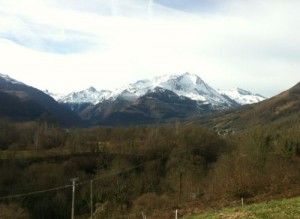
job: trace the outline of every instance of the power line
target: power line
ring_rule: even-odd
[[[160,160],[163,158],[159,158],[159,159],[148,161],[132,167],[118,171],[114,173],[108,174],[107,175],[93,178],[79,183],[76,183],[76,185],[83,185],[89,183],[90,183],[91,180],[95,181],[100,180],[124,173],[129,172],[137,168],[146,164],[154,161]],[[66,185],[64,186],[56,187],[48,189],[35,191],[26,193],[23,193],[12,195],[0,197],[0,200],[8,199],[13,198],[18,198],[22,197],[27,196],[44,193],[52,191],[55,191],[63,189],[74,186],[72,185]]]
[[[77,185],[82,185],[90,183],[91,180],[95,181],[100,180],[124,173],[129,172],[148,163],[166,159],[163,157],[152,160],[148,161],[147,161],[138,165],[122,170],[114,173],[108,174],[104,176],[95,177],[91,179],[78,183],[75,184]],[[30,192],[28,193],[24,193],[13,195],[6,196],[0,197],[0,200],[8,199],[12,198],[16,198],[33,195],[47,192],[59,190],[64,189],[70,187],[72,187],[72,185],[66,185],[64,186],[56,187],[48,189]],[[194,147],[190,149],[198,148],[199,147]]]
[[[62,186],[48,189],[36,191],[31,192],[27,193],[23,193],[19,194],[6,196],[0,197],[0,200],[8,199],[13,198],[17,198],[27,196],[43,193],[53,191],[64,189],[70,187],[72,187],[72,185],[64,185],[66,186]]]
[[[19,194],[6,196],[0,197],[0,200],[10,199],[14,198],[18,198],[33,195],[40,194],[48,192],[61,190],[66,188],[73,187],[73,191],[75,186],[76,185],[82,185],[86,184],[91,183],[94,181],[101,180],[115,176],[120,174],[129,172],[148,163],[155,162],[165,159],[164,157],[161,157],[156,159],[147,161],[131,167],[129,168],[114,172],[103,176],[95,177],[91,179],[79,183],[75,183],[75,180],[72,185],[66,185],[52,188],[48,189]],[[72,207],[72,215],[74,215],[74,207]],[[93,210],[91,210],[91,215],[93,215]],[[137,213],[133,213],[128,215],[134,215]],[[116,218],[116,219],[121,217],[113,217]]]

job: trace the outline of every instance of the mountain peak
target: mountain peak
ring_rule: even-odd
[[[88,88],[87,91],[92,92],[97,92],[97,90],[92,86]]]
[[[250,91],[246,91],[246,90],[240,88],[236,88],[236,91],[242,95],[253,95]]]
[[[9,76],[10,75],[0,73],[0,79],[1,77],[4,81],[14,84],[19,84],[23,85],[25,84],[21,82],[14,79]]]
[[[202,80],[198,75],[189,73],[190,72],[186,72],[182,74],[176,74],[166,75],[159,77],[155,77],[154,82],[155,86],[159,86],[166,89],[171,90],[179,96],[184,96],[189,98],[193,100],[211,103],[213,105],[220,105],[220,103],[227,105],[231,105],[231,102],[226,99]]]
[[[196,83],[198,80],[202,81],[200,77],[198,75],[189,73],[190,72],[184,72],[186,73],[178,74],[167,74],[160,76],[155,77],[153,80],[158,82],[172,80],[184,81],[183,82],[186,80],[190,82]]]
[[[108,90],[103,90],[99,91],[93,87],[89,87],[88,89],[77,92],[73,92],[59,99],[59,102],[68,103],[89,103],[96,104],[106,99],[110,96],[112,92]]]

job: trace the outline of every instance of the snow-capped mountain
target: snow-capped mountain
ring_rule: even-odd
[[[228,91],[217,91],[206,83],[198,75],[187,73],[182,74],[173,74],[156,77],[151,80],[140,80],[117,89],[113,91],[103,90],[99,91],[92,87],[78,92],[73,92],[57,100],[59,102],[78,114],[84,120],[92,124],[117,124],[148,123],[159,122],[177,118],[185,118],[196,115],[203,115],[215,112],[224,109],[234,108],[240,105],[257,102],[265,98],[258,95],[254,95],[250,92],[241,89]]]
[[[135,100],[140,97],[152,91],[157,87],[172,91],[179,96],[187,97],[194,100],[204,103],[212,104],[214,106],[225,105],[230,106],[232,105],[232,101],[220,94],[215,90],[207,84],[197,75],[188,73],[185,73],[180,75],[166,75],[154,78],[153,80],[141,80],[124,87],[120,88],[113,92],[111,98],[121,97],[127,100]]]
[[[134,101],[150,92],[152,92],[157,88],[162,88],[173,92],[179,96],[186,97],[196,101],[203,104],[210,104],[216,107],[222,106],[223,107],[230,107],[236,104],[236,103],[226,96],[221,94],[211,87],[206,83],[197,75],[188,73],[180,74],[179,75],[175,74],[156,77],[152,80],[140,80],[134,83],[124,86],[113,91],[105,90],[99,91],[92,87],[86,90],[71,93],[57,100],[62,103],[74,103],[78,104],[83,103],[91,103],[95,105],[104,101],[108,100],[113,101],[117,99],[123,99],[127,101]]]
[[[254,94],[248,91],[244,90],[240,88],[235,88],[237,89],[223,90],[218,90],[219,93],[226,96],[240,104],[240,105],[251,104],[255,103],[260,102],[266,99],[266,98],[261,95],[257,94]]]
[[[59,102],[64,103],[89,103],[96,104],[104,100],[108,99],[112,92],[108,90],[102,90],[98,91],[93,87],[88,88],[88,89],[77,92],[73,92],[65,96],[60,97],[58,100]]]
[[[25,84],[12,78],[5,74],[0,73],[0,79],[5,81],[9,83],[16,84],[25,85]]]
[[[6,75],[0,74],[0,94],[7,99],[14,98],[7,95],[17,95],[20,100],[16,99],[17,103],[22,112],[34,105],[28,103],[24,104],[23,100],[33,100],[37,103],[35,111],[42,113],[46,110],[56,115],[61,116],[60,111],[64,115],[62,120],[69,115],[71,115],[70,120],[77,121],[76,116],[79,116],[84,125],[116,125],[139,124],[153,124],[191,118],[197,116],[210,114],[225,109],[231,109],[241,105],[258,102],[266,98],[241,89],[225,91],[218,91],[211,87],[195,74],[185,73],[177,75],[167,75],[156,77],[151,80],[140,80],[136,82],[112,91],[106,90],[98,90],[93,87],[77,92],[73,92],[67,95],[54,94],[47,90],[43,92],[37,90],[11,78]],[[54,97],[60,104],[53,100]],[[54,111],[57,107],[59,112]],[[1,94],[1,89],[5,92]]]

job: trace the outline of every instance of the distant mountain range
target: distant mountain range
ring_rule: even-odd
[[[0,113],[16,119],[26,118],[31,119],[36,119],[46,114],[54,117],[62,123],[70,123],[78,121],[78,115],[84,124],[89,125],[115,125],[146,124],[166,122],[180,119],[184,120],[199,115],[206,115],[228,109],[234,109],[242,105],[256,103],[266,99],[265,97],[240,89],[235,89],[226,91],[216,90],[203,81],[200,77],[194,74],[185,73],[178,75],[166,75],[149,80],[140,80],[136,82],[112,91],[106,90],[97,90],[91,87],[86,90],[71,93],[67,95],[59,95],[46,91],[43,92],[15,80],[6,75],[0,74],[0,91],[3,97],[3,102],[18,102],[18,109],[27,109],[22,110],[23,114],[18,113],[12,106],[5,110],[0,108]],[[7,100],[14,97],[14,100]],[[28,114],[23,115],[27,110]],[[29,105],[27,101],[32,101]]]
[[[262,96],[240,89],[225,91],[216,90],[203,81],[200,77],[194,74],[185,73],[177,75],[167,75],[156,77],[151,80],[140,80],[117,89],[113,91],[107,90],[97,90],[93,87],[77,92],[73,92],[65,96],[49,94],[59,102],[78,113],[83,120],[93,124],[110,124],[114,125],[121,124],[136,124],[164,122],[176,119],[185,119],[198,114],[207,114],[226,109],[231,109],[246,104],[255,103],[267,99]]]
[[[210,104],[214,106],[229,107],[237,104],[240,105],[255,103],[267,99],[260,95],[249,92],[239,88],[226,91],[213,89],[198,76],[194,74],[185,73],[178,75],[167,75],[156,77],[152,80],[141,80],[123,87],[119,88],[114,91],[106,90],[97,90],[93,87],[77,92],[73,92],[64,96],[46,92],[59,102],[64,103],[73,103],[77,104],[86,103],[91,103],[95,105],[107,100],[114,100],[121,98],[130,101],[134,101],[152,91],[157,87],[174,92],[179,96],[183,96],[199,102]]]

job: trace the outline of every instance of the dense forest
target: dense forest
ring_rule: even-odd
[[[0,125],[0,218],[37,218],[41,219],[54,218],[71,218],[72,187],[70,179],[77,177],[75,204],[75,218],[90,218],[92,206],[93,218],[142,218],[143,214],[150,218],[169,218],[163,212],[170,212],[174,209],[183,209],[193,206],[211,207],[215,205],[233,202],[243,198],[249,202],[284,196],[300,195],[300,144],[299,121],[279,122],[266,127],[262,126],[232,133],[220,134],[211,129],[185,123],[176,123],[165,125],[121,127],[97,127],[82,129],[65,129],[44,123],[33,122],[17,123],[2,119]]]

